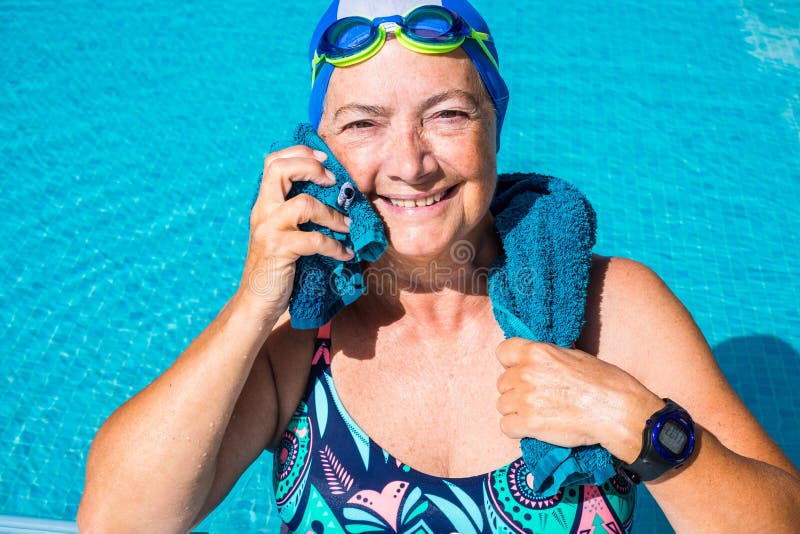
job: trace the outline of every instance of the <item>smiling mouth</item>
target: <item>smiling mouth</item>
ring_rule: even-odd
[[[381,197],[396,207],[409,208],[426,207],[434,204],[449,196],[451,192],[456,188],[453,186],[444,191],[442,191],[426,197],[414,199],[400,199],[388,197]]]

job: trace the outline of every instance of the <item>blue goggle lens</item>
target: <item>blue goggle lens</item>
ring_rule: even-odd
[[[378,34],[371,20],[360,17],[347,17],[336,22],[325,31],[321,39],[319,50],[329,57],[334,58],[342,57],[356,53],[370,45]]]
[[[404,23],[405,35],[410,38],[425,42],[451,42],[460,37],[460,28],[461,30],[460,18],[456,19],[450,12],[443,8],[436,9],[427,7],[421,7],[411,12],[405,19]]]

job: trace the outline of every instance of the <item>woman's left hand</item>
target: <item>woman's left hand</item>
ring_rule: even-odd
[[[582,351],[518,338],[511,338],[501,343],[495,351],[505,370],[498,379],[497,386],[500,396],[497,402],[497,408],[501,415],[501,430],[514,440],[530,436],[565,448],[599,443],[624,462],[634,462],[641,448],[641,433],[649,416],[664,406],[664,402],[627,372]]]

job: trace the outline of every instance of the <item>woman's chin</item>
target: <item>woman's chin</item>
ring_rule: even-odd
[[[403,239],[391,240],[387,253],[390,257],[406,263],[420,264],[434,262],[440,259],[443,261],[448,258],[453,244],[446,242],[441,242],[437,239],[432,239],[430,236],[424,239],[413,239],[407,240]]]

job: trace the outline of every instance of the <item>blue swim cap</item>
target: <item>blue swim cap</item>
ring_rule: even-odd
[[[385,16],[404,14],[419,6],[428,5],[438,5],[446,8],[459,15],[476,31],[491,34],[487,24],[475,8],[466,0],[390,0],[386,1],[370,0],[334,0],[319,21],[313,34],[308,51],[309,65],[313,61],[316,49],[325,30],[337,20],[350,16],[360,16],[372,19]],[[509,97],[508,89],[501,75],[483,51],[478,43],[468,37],[461,46],[473,63],[494,104],[497,119],[496,134],[496,145],[498,151],[500,146],[500,135]],[[326,91],[334,68],[330,63],[323,62],[312,88],[308,108],[309,119],[316,129],[320,123]],[[493,42],[484,43],[499,66],[499,58]]]

